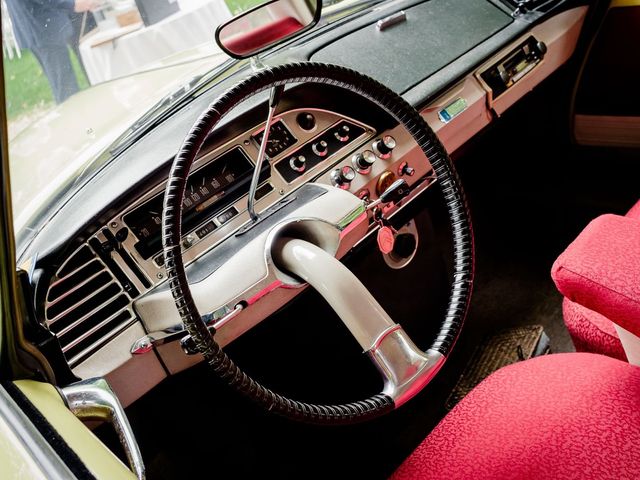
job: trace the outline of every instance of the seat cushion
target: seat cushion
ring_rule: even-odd
[[[599,353],[626,361],[627,358],[617,333],[612,322],[602,315],[565,298],[563,305],[563,318],[577,351]],[[626,217],[640,219],[640,200],[626,213]]]
[[[640,219],[640,201],[638,201],[627,213],[625,216],[632,218]]]
[[[465,397],[439,424],[392,476],[394,480],[415,479],[445,480],[466,479],[482,480],[559,479],[640,479],[640,368],[605,356],[585,353],[568,353],[539,357],[503,368],[491,375]]]
[[[640,336],[640,249],[640,220],[614,215],[602,215],[591,222],[562,254],[558,258],[552,268],[552,276],[560,292],[572,301],[601,314],[623,328]]]
[[[566,326],[572,338],[576,351],[596,353],[627,361],[627,358],[614,326],[613,322],[598,313],[584,307],[565,298],[563,302],[563,315]]]

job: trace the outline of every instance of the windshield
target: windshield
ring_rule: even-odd
[[[90,164],[105,153],[116,140],[127,137],[157,110],[167,107],[197,85],[214,69],[230,59],[214,42],[214,32],[217,26],[237,14],[265,2],[265,0],[0,0],[2,7],[2,37],[14,213],[17,233],[28,228],[30,219],[83,174]],[[324,0],[323,17],[338,7],[361,3],[357,0]]]

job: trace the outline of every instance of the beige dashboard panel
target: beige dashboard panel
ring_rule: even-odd
[[[578,39],[588,8],[585,6],[572,9],[557,15],[535,27],[529,32],[483,64],[477,71],[475,76],[488,93],[489,105],[497,115],[501,115],[510,107],[568,60],[574,52]],[[493,100],[491,88],[485,83],[480,74],[507,55],[531,35],[546,44],[547,50],[543,60],[525,76],[498,97]]]
[[[154,355],[135,356],[130,353],[131,344],[146,333],[141,324],[136,322],[110,341],[101,349],[73,369],[74,374],[83,379],[99,376],[105,377],[113,390],[117,395],[124,408],[161,382],[167,375],[158,358]]]
[[[45,383],[28,380],[15,381],[15,384],[78,456],[89,470],[99,479],[117,480],[122,479],[136,479],[135,475],[79,420],[67,409],[61,397],[52,385]]]
[[[453,152],[489,124],[492,120],[492,116],[487,106],[487,93],[472,76],[468,76],[465,80],[447,92],[421,111],[422,115],[441,141],[449,153]],[[446,124],[438,116],[440,111],[461,98],[466,104],[466,109]]]

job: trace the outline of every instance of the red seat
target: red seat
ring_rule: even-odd
[[[606,317],[580,304],[565,298],[563,304],[563,317],[577,351],[599,353],[623,360],[627,358],[612,322]],[[640,220],[640,201],[627,212],[626,217]],[[571,245],[563,255],[570,255]],[[608,261],[604,257],[601,261]]]
[[[563,315],[565,324],[572,338],[576,351],[581,352],[590,352],[605,355],[625,361],[627,361],[627,358],[613,323],[606,317],[566,298],[563,300]]]
[[[640,368],[608,357],[584,353],[547,355],[506,367],[488,377],[454,408],[393,475],[392,479],[471,479],[475,480],[490,479],[639,479],[640,472]]]

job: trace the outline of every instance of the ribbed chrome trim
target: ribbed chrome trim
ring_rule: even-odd
[[[81,270],[93,262],[99,262],[104,268],[104,265],[98,257],[93,257],[90,261],[83,264],[77,268],[73,270],[64,276],[60,277],[61,276],[56,275],[57,280],[50,284],[50,288],[51,288],[61,283]],[[68,261],[59,268],[58,272],[62,270]]]
[[[64,354],[76,348],[83,349],[66,360],[72,368],[85,359],[106,342],[119,334],[137,320],[136,316],[131,307],[131,298],[116,277],[88,243],[84,243],[72,253],[58,269],[47,291],[45,306],[45,312],[46,324],[50,327],[65,319],[70,320],[69,315],[74,315],[75,311],[87,302],[91,303],[91,310],[72,322],[56,334],[60,340]],[[54,317],[50,318],[49,310],[72,295],[88,285],[92,281],[104,274],[109,276],[104,278],[104,282]],[[116,311],[82,334],[74,336],[74,331],[93,316],[98,315],[118,300],[122,300],[122,305]],[[90,337],[120,316],[122,317],[121,322],[83,348],[82,342],[87,342]],[[86,256],[86,261],[64,275],[60,277],[60,272],[64,270],[70,262],[74,261],[76,255]],[[52,302],[48,300],[54,287],[61,292]],[[101,301],[97,299],[109,289],[114,289],[113,293]],[[97,270],[84,277],[81,271],[88,268]],[[72,279],[73,275],[78,275],[77,279]],[[66,289],[65,282],[69,283]]]
[[[54,306],[62,300],[68,297],[72,293],[73,293],[84,286],[92,280],[104,273],[106,273],[105,270],[101,270],[82,281],[52,301],[48,301],[47,305],[47,309],[50,307]],[[60,282],[50,284],[50,288],[51,288]]]
[[[108,303],[115,298],[121,293],[124,292],[122,288],[112,277],[111,281],[88,296],[83,299],[83,301],[87,301],[94,297],[112,285],[117,285],[119,289],[118,293],[108,299],[90,312],[74,322],[73,324],[63,330],[64,331],[71,327],[76,325],[85,319],[90,315],[95,312],[96,309],[98,309]],[[52,319],[49,320],[49,325],[52,325],[56,322],[61,318],[67,315],[72,312],[77,308],[80,303],[76,303],[71,307],[65,310]],[[61,331],[58,335],[62,335]],[[48,304],[47,308],[50,306]]]
[[[72,348],[108,323],[127,310],[128,308],[124,307],[119,310],[89,330],[73,340],[72,342],[63,347],[63,352],[65,352]]]
[[[131,326],[136,320],[132,313],[131,319],[128,321],[124,321],[123,323],[112,330],[106,335],[90,345],[68,360],[70,367],[73,368],[93,352],[101,347],[101,346],[117,336],[127,328]]]
[[[122,293],[121,291],[117,296],[112,297],[108,300],[95,308],[86,314],[81,318],[77,320],[72,324],[64,328],[64,329],[57,333],[57,337],[61,338],[70,331],[74,329],[87,319],[101,310],[117,299]],[[125,309],[125,305],[117,311],[120,312]]]

